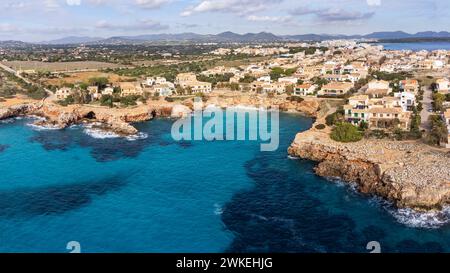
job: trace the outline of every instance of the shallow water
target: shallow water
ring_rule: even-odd
[[[247,252],[368,252],[365,248],[368,241],[379,241],[383,251],[396,252],[421,251],[450,251],[450,229],[445,216],[418,217],[397,210],[378,198],[360,195],[351,187],[339,181],[330,181],[316,176],[313,172],[314,163],[288,157],[286,150],[297,132],[308,129],[312,123],[311,119],[294,115],[280,114],[280,148],[275,152],[261,152],[258,142],[212,141],[174,142],[170,135],[172,120],[161,119],[136,125],[142,134],[132,140],[114,137],[105,138],[78,125],[61,131],[30,127],[31,119],[6,121],[0,124],[0,165],[2,172],[0,179],[0,252],[67,252],[66,245],[69,241],[80,241],[82,252],[224,252],[228,251]],[[443,219],[434,225],[432,219]]]

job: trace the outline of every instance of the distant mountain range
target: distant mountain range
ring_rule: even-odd
[[[374,39],[381,40],[404,39],[443,38],[450,38],[450,32],[436,32],[430,31],[411,34],[399,31],[393,32],[376,32],[365,35],[340,35],[318,34],[289,35],[279,36],[267,32],[240,34],[229,32],[225,32],[214,35],[207,35],[192,33],[168,34],[155,34],[131,36],[119,36],[107,38],[95,37],[84,37],[72,36],[54,40],[40,42],[34,44],[49,45],[82,44],[141,44],[159,42],[206,42],[229,43],[237,42],[242,43],[267,42],[286,41],[319,41],[337,39]],[[0,45],[7,46],[20,46],[25,44],[19,41],[3,41]]]

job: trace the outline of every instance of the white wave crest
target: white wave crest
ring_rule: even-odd
[[[369,203],[376,206],[379,206],[386,211],[398,222],[406,226],[413,228],[433,229],[437,229],[442,227],[450,223],[450,207],[444,207],[442,210],[438,211],[421,212],[410,208],[400,208],[396,207],[393,203],[387,200],[380,197],[375,196],[370,199]]]
[[[440,211],[423,212],[419,212],[412,209],[406,208],[397,209],[393,208],[387,209],[390,214],[399,222],[409,227],[418,228],[433,229],[437,229],[442,227],[446,225],[450,222],[450,207],[446,207]]]
[[[125,138],[129,141],[133,141],[140,140],[148,138],[148,134],[141,132],[140,132],[135,135],[128,136]]]
[[[121,138],[119,137],[121,136],[117,134],[112,132],[96,128],[88,128],[88,127],[84,129],[83,132],[93,138],[98,139]]]
[[[214,212],[215,215],[219,215],[223,214],[223,210],[221,206],[218,204],[214,204],[215,209]]]
[[[98,139],[106,139],[119,138],[123,138],[129,141],[134,141],[144,139],[148,138],[148,134],[141,132],[138,133],[134,135],[126,136],[122,136],[114,132],[106,130],[96,127],[101,125],[101,123],[89,123],[91,124],[86,124],[85,123],[83,132],[93,138]]]
[[[56,125],[47,124],[45,125],[41,125],[33,123],[28,123],[27,126],[31,127],[35,130],[38,131],[55,130],[60,130],[61,128],[60,126]]]
[[[0,120],[0,124],[9,124],[14,122],[15,120],[15,118],[6,118],[8,119]]]

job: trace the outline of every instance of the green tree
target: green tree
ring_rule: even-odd
[[[363,134],[359,131],[357,127],[349,123],[345,122],[341,123],[338,123],[333,129],[330,136],[333,140],[340,142],[355,142],[359,141],[363,138]]]
[[[112,108],[114,104],[113,103],[113,97],[110,95],[103,95],[100,99],[100,104],[103,106],[107,106],[111,108]]]
[[[103,77],[93,77],[95,78],[90,78],[88,81],[89,85],[93,86],[97,86],[101,89],[105,88],[109,83],[109,80],[107,78]]]

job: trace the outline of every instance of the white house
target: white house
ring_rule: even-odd
[[[162,85],[157,85],[154,90],[161,96],[165,97],[167,96],[171,96],[173,94],[174,88],[171,86],[167,84],[160,84]]]
[[[294,77],[281,77],[283,78],[279,78],[278,81],[280,83],[295,84],[299,83],[298,82],[298,79]]]
[[[166,84],[167,82],[166,78],[164,77],[157,77],[155,81],[155,84],[158,85]]]
[[[308,84],[303,84],[296,86],[294,89],[294,95],[299,96],[305,96],[313,94],[317,87],[316,85]]]
[[[150,87],[154,85],[155,83],[155,78],[151,77],[147,78],[143,83],[144,86],[146,86]]]
[[[271,77],[268,75],[260,77],[257,79],[257,81],[271,83]]]
[[[389,89],[389,82],[382,80],[373,80],[368,83],[368,89]]]
[[[412,109],[416,104],[416,98],[414,94],[415,93],[407,92],[398,92],[400,93],[395,93],[394,96],[395,97],[400,99],[400,104],[404,111],[407,111]]]
[[[450,109],[447,109],[443,114],[443,118],[447,126],[449,133],[450,131]],[[446,144],[442,146],[445,146],[446,148],[450,148],[450,132],[447,139],[447,143],[444,143]]]
[[[450,83],[448,79],[446,78],[441,78],[436,81],[436,87],[437,91],[442,92],[448,92],[450,88]]]
[[[57,99],[61,100],[65,99],[72,94],[72,89],[67,87],[64,87],[59,89],[55,92],[56,98],[57,96]]]
[[[114,91],[115,90],[111,87],[106,87],[105,89],[101,91],[101,94],[104,95],[112,95]]]

